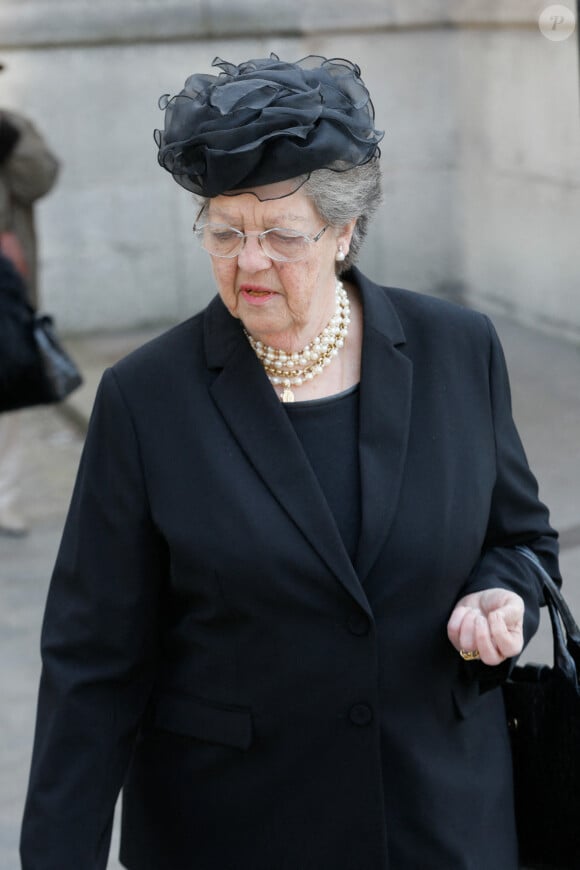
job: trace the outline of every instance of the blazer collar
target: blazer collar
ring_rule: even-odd
[[[205,349],[208,366],[219,371],[210,389],[214,401],[238,442],[257,472],[331,570],[366,611],[371,612],[361,583],[371,568],[392,523],[401,482],[407,443],[411,392],[411,363],[397,350],[405,341],[403,329],[394,307],[385,293],[354,268],[346,277],[359,287],[363,300],[364,324],[360,397],[359,452],[362,504],[360,541],[354,568],[349,558],[333,518],[297,436],[243,332],[240,322],[231,316],[218,296],[209,304],[205,318]]]
[[[389,342],[395,346],[403,345],[406,341],[405,333],[400,319],[388,293],[389,289],[377,284],[369,279],[356,267],[352,267],[344,276],[345,281],[353,283],[359,290],[363,301],[364,342],[369,329],[379,333]]]
[[[402,350],[406,340],[402,324],[386,290],[370,281],[356,268],[345,277],[357,285],[361,293],[363,305],[363,342],[361,368],[359,432],[359,465],[361,481],[361,527],[355,565],[361,584],[365,580],[386,540],[394,519],[404,472],[411,414],[412,384],[412,363]]]

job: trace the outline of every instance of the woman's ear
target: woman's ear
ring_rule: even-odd
[[[356,224],[356,219],[353,219],[342,228],[337,235],[337,245],[336,260],[340,262],[344,261],[349,252],[352,235]]]

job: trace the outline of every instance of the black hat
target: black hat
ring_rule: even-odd
[[[307,176],[311,171],[326,167],[343,172],[380,156],[378,145],[384,134],[374,128],[374,108],[358,67],[347,60],[310,56],[294,63],[282,62],[274,53],[268,58],[251,60],[235,66],[216,57],[212,65],[223,70],[218,76],[195,74],[188,78],[182,91],[171,99],[168,94],[160,99],[160,107],[165,110],[165,128],[155,131],[159,162],[181,186],[197,194],[208,197]]]

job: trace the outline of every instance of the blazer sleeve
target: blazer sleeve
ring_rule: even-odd
[[[525,605],[524,640],[526,645],[539,627],[540,606],[543,602],[540,571],[516,548],[524,546],[532,550],[546,570],[557,582],[561,582],[558,564],[557,534],[550,526],[548,509],[539,499],[537,482],[529,467],[523,447],[512,416],[511,394],[504,354],[497,334],[490,320],[486,318],[490,339],[489,390],[496,449],[496,473],[484,546],[481,555],[461,593],[463,595],[494,587],[501,587],[514,591],[522,597]],[[497,680],[508,675],[516,660],[512,659],[494,669],[480,664],[472,668],[472,673]]]
[[[161,596],[166,566],[165,546],[150,517],[146,484],[134,425],[113,370],[107,371],[98,392],[67,520],[49,591],[42,632],[42,670],[32,764],[21,838],[22,870],[61,870],[65,867],[95,870],[106,866],[115,803],[126,772],[136,731],[149,697],[155,672],[160,629]]]

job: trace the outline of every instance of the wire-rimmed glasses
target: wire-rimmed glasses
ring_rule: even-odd
[[[261,232],[256,231],[246,233],[229,225],[209,222],[198,224],[196,219],[193,229],[193,234],[202,247],[212,256],[220,258],[234,258],[240,254],[244,247],[248,237],[256,237],[264,256],[276,261],[287,262],[295,261],[305,258],[308,254],[312,245],[320,239],[330,224],[325,225],[316,235],[310,235],[288,228],[274,227]]]

